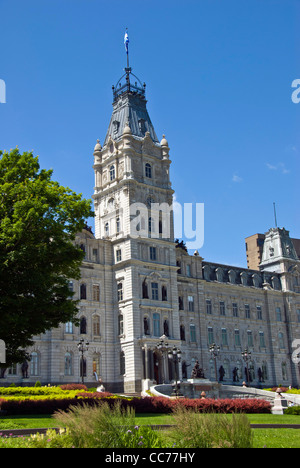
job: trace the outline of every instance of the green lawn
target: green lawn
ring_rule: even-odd
[[[285,428],[275,429],[253,429],[254,439],[254,448],[300,448],[300,429],[293,429]],[[30,416],[0,417],[0,430],[26,428],[48,428],[57,426],[55,419],[51,416],[40,415],[42,416]],[[300,416],[284,415],[254,414],[247,416],[251,424],[300,424]],[[156,414],[136,414],[136,423],[139,425],[148,425],[173,424],[172,415]]]

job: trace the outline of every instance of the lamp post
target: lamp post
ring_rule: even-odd
[[[79,353],[81,353],[81,370],[82,384],[84,384],[84,353],[86,350],[87,352],[89,347],[89,343],[88,341],[84,342],[84,340],[82,337],[77,345]]]
[[[172,396],[174,396],[178,397],[180,393],[179,394],[178,380],[178,376],[177,367],[181,360],[181,350],[174,345],[172,349],[170,348],[169,347],[168,354],[169,361],[174,363],[175,375],[175,392],[173,392]]]
[[[217,357],[220,351],[220,346],[218,346],[214,343],[210,346],[209,350],[213,359],[214,359],[215,373],[215,377],[217,382],[218,382],[217,369]]]
[[[247,347],[244,351],[244,352],[241,353],[244,360],[246,364],[247,373],[247,377],[248,385],[250,386],[249,366],[249,361],[251,358],[251,351],[247,350],[249,349]]]

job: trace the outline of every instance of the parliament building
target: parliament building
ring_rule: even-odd
[[[253,269],[215,263],[203,259],[197,251],[189,254],[183,243],[174,239],[173,191],[170,179],[170,148],[165,136],[158,139],[147,110],[145,87],[133,74],[131,68],[127,67],[123,76],[113,89],[113,108],[108,130],[102,145],[98,139],[93,153],[95,233],[88,227],[78,234],[76,242],[85,253],[79,282],[70,280],[70,288],[79,302],[79,327],[68,322],[35,338],[35,343],[29,351],[31,358],[26,376],[22,375],[21,364],[7,369],[2,382],[56,384],[82,382],[95,387],[100,378],[106,390],[114,392],[139,393],[154,383],[171,382],[177,374],[180,380],[188,379],[197,360],[207,379],[224,383],[240,385],[246,380],[253,386],[270,387],[274,385],[300,386],[300,376],[297,349],[300,345],[300,264],[298,255],[287,230],[275,227],[265,233],[259,266]],[[181,361],[176,369],[157,344],[161,341],[181,350]],[[81,353],[77,347],[82,338],[89,347]],[[216,363],[211,351],[213,343],[219,347]],[[248,352],[247,373],[244,351]]]

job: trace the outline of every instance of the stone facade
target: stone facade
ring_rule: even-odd
[[[266,232],[264,245],[267,250],[259,271],[207,262],[196,252],[190,256],[183,245],[174,242],[172,202],[173,192],[169,176],[169,147],[165,136],[159,143],[147,112],[144,87],[130,86],[131,70],[126,68],[126,83],[114,90],[113,113],[103,148],[98,140],[94,150],[95,187],[93,196],[95,211],[95,235],[87,228],[77,235],[76,242],[85,252],[80,281],[70,281],[70,287],[79,301],[79,328],[69,322],[36,338],[31,352],[27,382],[33,383],[38,379],[44,384],[80,382],[83,374],[85,382],[94,386],[100,377],[107,390],[119,392],[139,392],[153,382],[162,383],[175,379],[176,369],[156,347],[163,334],[170,347],[176,346],[182,350],[182,360],[177,369],[180,380],[189,378],[195,362],[199,362],[206,378],[240,385],[249,376],[252,385],[300,385],[299,366],[292,361],[293,341],[300,338],[299,261],[290,245],[288,231],[277,229]],[[23,381],[20,365],[8,370],[3,380],[7,383]],[[82,364],[77,345],[81,338],[90,343]],[[221,347],[215,362],[209,348],[214,343]],[[246,347],[252,353],[247,367],[242,355]],[[271,248],[276,250],[276,259],[270,257]]]

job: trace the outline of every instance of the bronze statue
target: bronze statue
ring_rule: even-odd
[[[203,379],[205,378],[204,373],[202,368],[200,368],[198,360],[197,360],[195,364],[191,373],[191,378],[194,379],[198,378]]]

